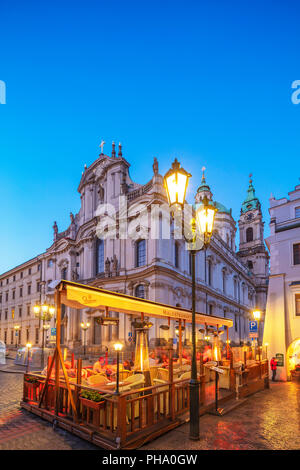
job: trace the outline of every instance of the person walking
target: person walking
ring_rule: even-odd
[[[270,364],[272,372],[272,381],[275,381],[276,375],[277,365],[277,361],[275,357],[272,357],[271,362],[270,360]]]

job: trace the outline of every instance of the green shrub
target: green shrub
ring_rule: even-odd
[[[98,392],[96,391],[86,390],[82,390],[81,393],[81,398],[84,398],[95,402],[99,402],[103,400],[103,396]]]

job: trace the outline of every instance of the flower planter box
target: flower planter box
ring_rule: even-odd
[[[99,402],[97,402],[84,398],[80,397],[80,402],[81,400],[82,405],[88,408],[90,408],[94,410],[99,410],[104,407],[105,401],[103,400]]]
[[[100,410],[104,408],[105,404],[104,400],[97,402],[81,397],[80,398],[80,399],[82,407],[82,420],[88,425],[98,429],[100,425]]]

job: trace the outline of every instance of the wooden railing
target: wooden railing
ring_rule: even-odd
[[[151,435],[158,429],[167,428],[172,423],[180,422],[180,416],[189,411],[189,387],[190,379],[171,381],[148,387],[144,387],[116,395],[113,391],[108,392],[107,388],[95,388],[78,383],[71,383],[71,393],[76,409],[76,416],[72,409],[70,395],[65,382],[61,378],[59,384],[59,398],[56,406],[55,399],[55,380],[50,378],[41,408],[46,410],[53,415],[70,420],[73,427],[77,425],[91,430],[110,442],[121,447],[137,438],[137,436]],[[261,379],[268,378],[268,361],[262,361],[240,372],[232,372],[236,379],[236,389],[237,397],[247,396],[249,384],[259,384],[262,390]],[[24,374],[24,388],[23,401],[28,403],[33,407],[39,408],[39,403],[45,384],[45,377],[37,374]],[[80,393],[83,389],[98,391],[104,399],[99,404],[82,398]],[[205,375],[200,375],[199,399],[200,405],[206,405]],[[27,380],[36,381],[36,383],[31,383]]]
[[[152,429],[167,421],[174,421],[179,416],[188,411],[189,407],[189,379],[174,381],[173,383],[167,382],[163,384],[135,389],[119,395],[110,394],[106,391],[79,384],[71,384],[71,389],[77,411],[77,421],[99,433],[104,437],[114,442],[118,440],[121,444],[125,442],[137,433],[148,430],[150,434]],[[45,382],[45,377],[32,373],[24,375],[24,386],[23,401],[38,406]],[[59,383],[58,415],[74,421],[74,417],[66,385],[62,379]],[[43,402],[43,409],[55,414],[55,381],[51,378]],[[83,389],[96,391],[103,395],[103,402],[98,406],[80,399],[80,394]],[[40,381],[34,385],[27,381],[28,377]]]
[[[264,360],[255,364],[249,365],[243,370],[239,372],[235,371],[236,379],[236,386],[237,398],[253,393],[259,390],[259,389],[268,388],[269,384],[268,383],[269,376],[268,365],[268,360]]]

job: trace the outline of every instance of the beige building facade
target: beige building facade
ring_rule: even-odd
[[[18,340],[20,344],[42,344],[41,323],[34,316],[32,308],[36,302],[53,302],[53,282],[60,279],[66,279],[168,304],[191,308],[191,285],[190,258],[184,240],[180,238],[177,224],[169,211],[162,177],[159,173],[158,163],[155,158],[148,184],[140,185],[131,180],[128,161],[123,157],[121,145],[116,149],[113,143],[111,156],[101,153],[95,162],[84,169],[78,189],[81,200],[81,209],[76,215],[70,214],[70,226],[61,233],[55,222],[53,228],[53,244],[42,254],[0,276],[0,338],[10,345],[15,344],[14,327],[18,324],[21,330]],[[237,344],[249,341],[249,324],[253,309],[259,307],[264,313],[266,301],[268,270],[268,254],[263,243],[263,224],[260,205],[250,180],[247,198],[242,205],[239,227],[240,231],[240,242],[238,252],[235,245],[236,223],[229,208],[213,200],[213,194],[203,173],[195,199],[198,203],[205,194],[217,207],[215,230],[208,250],[198,252],[196,258],[196,274],[197,288],[196,305],[197,311],[233,319],[234,325],[230,332],[230,340]],[[91,324],[87,332],[87,345],[98,352],[118,337],[127,344],[133,331],[130,317],[117,312],[110,312],[118,321],[118,326],[100,326],[104,312],[91,311],[87,309],[79,311],[64,308],[62,322],[62,343],[71,348],[81,347],[83,337],[79,322],[87,321]],[[171,336],[175,337],[175,322],[171,322],[170,332],[159,328],[166,322],[153,318],[153,326],[149,331],[150,340]],[[184,340],[191,340],[191,330],[188,326],[184,332]],[[56,327],[53,319],[50,327]]]
[[[264,335],[264,344],[268,344],[269,356],[276,356],[278,360],[277,379],[284,380],[290,379],[296,368],[300,368],[300,185],[297,185],[293,191],[289,192],[288,197],[279,199],[271,196],[269,209],[270,217],[270,236],[265,240],[270,251],[270,274]]]

